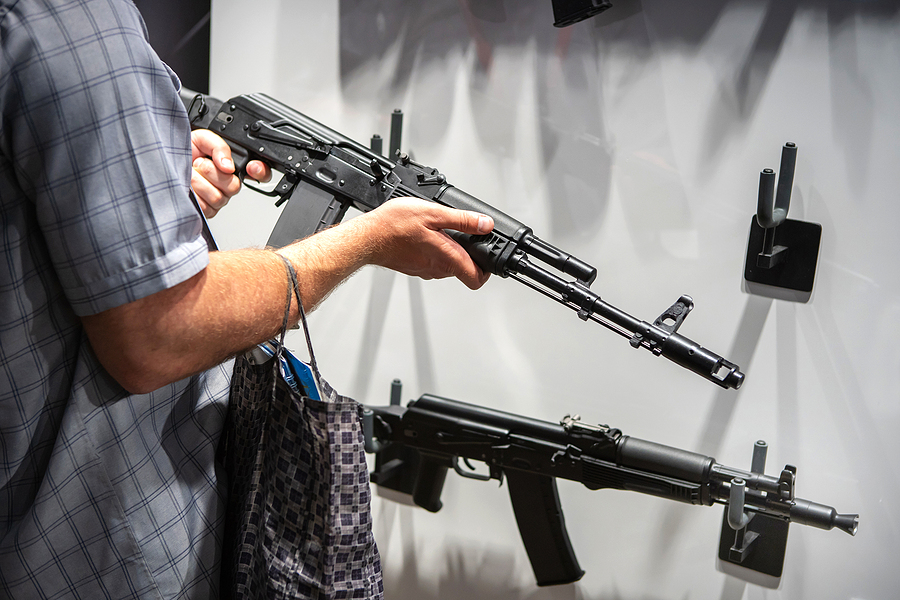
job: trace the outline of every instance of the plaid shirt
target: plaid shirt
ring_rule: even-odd
[[[215,455],[227,401],[230,364],[141,396],[129,396],[98,364],[78,318],[118,306],[180,283],[205,268],[209,259],[198,213],[189,200],[190,152],[188,123],[177,94],[178,80],[150,49],[140,14],[129,0],[0,0],[0,389],[0,598],[207,598],[217,596],[224,496],[216,476]]]

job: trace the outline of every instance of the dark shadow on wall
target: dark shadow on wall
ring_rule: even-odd
[[[419,600],[470,600],[474,598],[489,598],[493,600],[629,600],[652,600],[656,597],[647,595],[631,596],[616,590],[602,594],[588,593],[580,583],[541,587],[522,583],[514,566],[514,561],[507,551],[484,552],[483,547],[445,546],[446,568],[438,577],[431,573],[420,573],[414,557],[399,572],[386,574],[385,583],[385,597],[415,598]],[[473,559],[474,551],[478,553],[478,560]],[[722,598],[739,598],[739,596],[726,597]]]
[[[151,45],[163,61],[175,71],[186,88],[205,93],[209,91],[210,42],[210,8],[211,0],[134,0],[147,26]]]
[[[370,102],[372,97],[406,102],[408,140],[438,140],[446,136],[457,93],[454,73],[460,60],[471,60],[469,104],[480,146],[500,160],[514,155],[521,131],[517,131],[522,98],[535,97],[545,179],[528,183],[550,186],[550,195],[559,209],[552,211],[551,236],[558,240],[595,231],[607,205],[612,155],[601,111],[600,58],[589,30],[554,29],[550,1],[524,0],[513,5],[494,1],[442,0],[423,2],[358,0],[340,3],[340,71],[345,98]],[[536,81],[527,81],[515,65],[532,58],[536,63]],[[394,66],[383,82],[372,82],[365,74],[392,62]],[[474,46],[474,57],[466,56]]]
[[[705,43],[727,10],[748,6],[760,8],[762,16],[735,66],[720,73],[719,90],[707,111],[705,122],[696,124],[704,137],[699,164],[714,170],[722,149],[743,136],[757,109],[798,11],[818,10],[827,17],[830,45],[837,48],[831,67],[839,80],[854,84],[837,87],[832,99],[837,109],[849,104],[864,112],[872,110],[847,31],[844,25],[860,18],[890,18],[900,12],[900,3],[890,0],[759,0],[755,3],[735,0],[698,0],[689,3],[646,0],[615,0],[612,8],[591,19],[568,28],[553,28],[551,0],[432,0],[426,3],[407,0],[340,0],[340,75],[345,97],[351,102],[385,99],[385,115],[403,100],[409,109],[408,131],[412,140],[434,140],[444,137],[454,109],[456,69],[449,71],[468,52],[472,52],[469,99],[481,146],[502,160],[515,151],[517,116],[523,98],[536,97],[542,160],[553,206],[550,235],[558,240],[590,234],[601,225],[608,201],[611,166],[623,143],[610,140],[604,120],[602,78],[604,56],[614,52],[633,54],[636,69],[654,68],[652,58],[661,49],[698,47]],[[524,81],[520,73],[506,69],[511,57],[534,56],[534,81]],[[848,147],[865,148],[872,131],[835,127]],[[672,153],[668,140],[647,134],[646,147],[665,161]],[[857,172],[867,164],[865,155],[847,153],[848,171]],[[667,214],[678,216],[683,212],[676,193]],[[640,157],[640,140],[635,140],[630,151]],[[665,110],[661,97],[651,110]],[[382,79],[371,79],[373,70],[383,74]]]
[[[764,7],[764,14],[742,59],[720,78],[718,96],[709,108],[706,122],[699,125],[705,133],[701,163],[714,170],[721,150],[735,140],[741,140],[758,107],[773,69],[780,56],[795,16],[800,12],[812,10],[822,14],[827,21],[833,88],[832,100],[836,133],[845,147],[855,149],[847,153],[848,171],[857,175],[866,171],[869,163],[866,153],[858,150],[868,148],[871,128],[859,127],[860,115],[870,116],[873,111],[870,88],[859,68],[851,24],[860,19],[890,19],[900,13],[900,4],[894,0],[759,0],[754,3],[723,0],[697,0],[691,3],[651,2],[644,0],[642,11],[644,25],[652,32],[653,44],[669,47],[692,48],[702,45],[727,9],[741,6]],[[839,117],[841,111],[852,109],[856,115],[853,128]],[[634,40],[618,38],[610,41],[615,44],[632,44]],[[603,31],[603,23],[597,22],[594,27]]]

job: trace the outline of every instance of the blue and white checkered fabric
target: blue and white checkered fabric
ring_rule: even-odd
[[[150,48],[140,15],[129,0],[0,0],[0,358],[0,598],[208,598],[217,596],[224,497],[217,478],[214,457],[225,415],[231,363],[144,396],[130,396],[101,368],[84,335],[78,318],[130,302],[188,279],[209,264],[200,219],[188,196],[190,169],[189,127],[177,94],[177,80]]]

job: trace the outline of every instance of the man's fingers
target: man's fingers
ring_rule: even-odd
[[[263,184],[271,180],[271,170],[264,162],[256,160],[248,162],[246,169],[247,175],[252,179]]]
[[[205,216],[211,218],[223,207],[227,204],[229,198],[225,195],[202,176],[195,171],[192,171],[191,178],[191,187]]]
[[[231,150],[223,138],[205,129],[200,129],[191,132],[192,148],[192,159],[196,160],[199,157],[210,157],[217,168],[225,173],[232,174],[235,169],[234,164],[231,158]]]
[[[442,211],[442,218],[447,220],[439,226],[444,229],[452,229],[463,233],[480,235],[488,233],[494,228],[494,222],[491,217],[477,212],[452,209],[438,205],[434,205]]]
[[[235,165],[231,158],[230,148],[226,151],[219,149],[213,151],[212,159],[219,170],[225,173],[235,173]]]
[[[458,279],[470,289],[476,290],[483,286],[490,277],[490,273],[483,271],[472,262],[472,269],[466,269],[462,272],[456,274],[457,279]]]
[[[433,274],[429,278],[455,277],[472,290],[477,290],[488,280],[490,273],[482,270],[474,261],[464,248],[460,245],[449,235],[442,230],[435,233],[443,240],[434,246],[441,248],[440,254],[436,259],[436,266],[428,270]],[[439,272],[436,276],[432,273]]]
[[[478,212],[452,209],[441,206],[449,224],[443,226],[444,229],[452,229],[466,234],[479,235],[486,234],[493,230],[494,222],[491,217]],[[480,288],[490,276],[490,272],[483,271],[456,241],[447,236],[451,244],[455,255],[453,263],[456,267],[455,276],[469,288],[475,290]]]
[[[204,178],[213,186],[219,189],[222,193],[230,198],[240,190],[241,184],[237,176],[230,173],[224,172],[217,168],[212,159],[206,158],[196,158],[192,164],[194,171]]]
[[[452,264],[456,266],[453,275],[468,287],[473,290],[480,288],[490,276],[490,272],[486,272],[479,267],[463,247],[447,236],[451,243],[450,252],[453,256]]]

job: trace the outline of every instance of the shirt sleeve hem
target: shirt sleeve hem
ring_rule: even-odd
[[[76,315],[85,316],[94,314],[135,301],[183,282],[205,269],[209,262],[209,251],[206,242],[201,236],[192,241],[183,244],[166,254],[154,260],[80,287],[66,289],[66,295]]]

